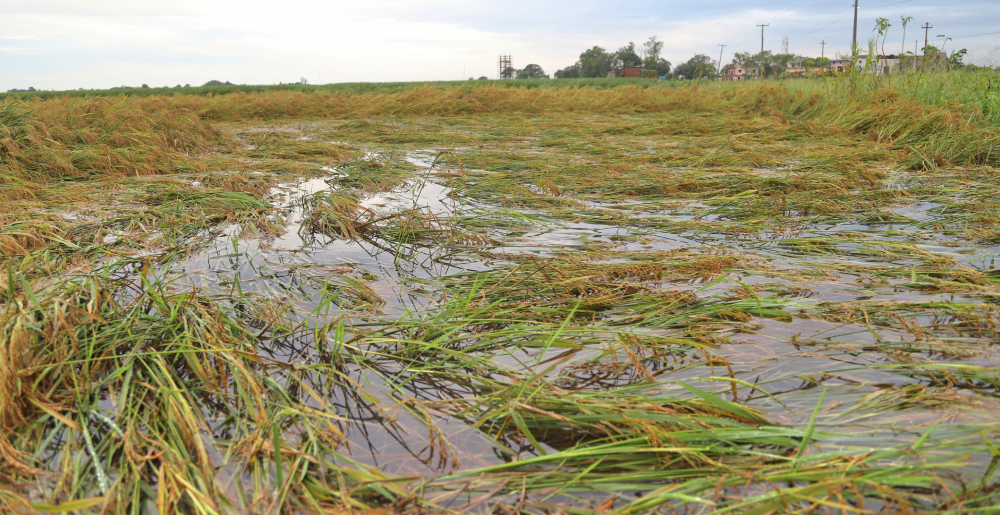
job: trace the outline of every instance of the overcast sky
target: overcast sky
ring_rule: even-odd
[[[723,62],[730,62],[733,52],[760,49],[760,32],[754,25],[766,22],[765,48],[779,52],[783,36],[790,37],[790,52],[818,57],[825,39],[827,56],[850,50],[852,0],[639,0],[626,3],[588,0],[425,0],[417,1],[377,0],[0,0],[0,91],[31,86],[42,89],[103,88],[120,85],[199,85],[211,79],[250,84],[270,84],[307,78],[310,83],[364,81],[445,80],[496,75],[496,55],[512,53],[515,67],[537,62],[549,73],[573,63],[583,49],[598,45],[613,50],[633,40],[638,44],[654,35],[665,41],[665,57],[675,64],[701,52],[718,59],[721,44],[726,44]],[[1000,0],[863,0],[860,12],[859,39],[865,41],[879,16],[892,20],[886,53],[898,52],[902,44],[901,15],[915,17],[905,36],[910,51],[918,38],[923,43],[922,23],[931,22],[930,37],[940,45],[942,34],[954,38],[945,49],[968,48],[974,62],[1000,64],[1000,34],[979,35],[1000,31]]]

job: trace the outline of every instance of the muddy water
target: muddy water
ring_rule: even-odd
[[[500,262],[495,258],[485,260],[474,252],[443,252],[437,248],[415,245],[402,247],[374,239],[349,241],[303,231],[305,197],[336,188],[340,172],[329,168],[330,176],[280,185],[271,192],[270,199],[279,211],[274,220],[284,223],[285,233],[272,238],[242,237],[238,226],[226,227],[187,256],[164,264],[154,273],[169,281],[178,291],[194,289],[207,293],[240,294],[295,306],[292,317],[316,326],[350,313],[353,320],[360,323],[397,318],[405,313],[430,310],[440,298],[434,279],[460,273],[486,270]],[[432,413],[433,423],[449,438],[447,451],[431,439],[426,422],[404,409],[385,409],[397,405],[401,397],[439,399],[443,394],[426,389],[426,385],[413,384],[392,395],[382,378],[367,371],[353,369],[344,371],[373,398],[360,395],[353,389],[331,387],[325,392],[329,403],[349,420],[341,429],[349,439],[342,451],[358,461],[400,476],[450,473],[454,470],[492,465],[503,461],[480,431],[459,420]],[[441,216],[462,216],[464,207],[451,198],[448,186],[420,177],[390,191],[362,197],[360,204],[378,216],[413,208]],[[343,283],[337,279],[344,276],[356,279],[375,293],[380,300],[360,306],[347,302],[318,314],[315,310]],[[261,355],[284,362],[306,363],[316,359],[314,342],[277,339],[258,349]],[[430,166],[419,156],[415,156],[414,163]],[[448,394],[461,398],[462,391]]]
[[[472,255],[443,254],[437,249],[414,245],[403,249],[389,247],[376,240],[349,241],[303,230],[303,198],[334,188],[331,184],[338,176],[280,185],[271,195],[281,213],[280,218],[286,221],[284,234],[273,238],[239,238],[237,227],[230,227],[219,236],[184,259],[169,265],[165,271],[191,287],[210,290],[231,291],[238,288],[245,293],[271,295],[293,298],[302,303],[299,309],[311,310],[319,300],[315,295],[322,291],[323,284],[332,274],[349,275],[365,282],[386,303],[372,306],[388,316],[409,309],[421,309],[430,299],[421,292],[422,279],[429,279],[461,272],[485,269],[482,260]],[[360,204],[378,215],[388,214],[402,209],[422,209],[435,214],[454,215],[458,212],[448,198],[449,188],[436,183],[417,179],[393,191],[364,198]]]
[[[498,244],[476,249],[449,249],[425,245],[398,245],[376,240],[345,240],[303,231],[304,198],[336,187],[341,174],[332,168],[328,177],[281,185],[270,195],[286,225],[284,234],[273,238],[243,238],[231,227],[186,258],[169,264],[162,270],[178,287],[265,297],[293,305],[300,320],[323,324],[314,311],[332,290],[348,287],[336,278],[346,276],[364,283],[381,301],[362,306],[341,300],[322,315],[328,320],[349,313],[354,320],[372,323],[433,309],[441,299],[440,279],[457,274],[482,272],[504,265],[513,254],[549,257],[598,248],[610,254],[608,262],[628,261],[613,255],[675,251],[718,253],[720,249],[767,266],[731,273],[729,279],[707,287],[699,280],[662,284],[663,289],[696,291],[702,299],[721,298],[745,284],[792,316],[788,320],[754,317],[737,327],[723,327],[715,336],[723,340],[714,354],[725,359],[723,368],[706,362],[704,354],[679,352],[674,363],[648,363],[666,390],[684,396],[674,383],[683,381],[724,392],[729,385],[715,377],[726,376],[757,387],[742,390],[734,400],[763,409],[776,423],[805,425],[822,395],[827,400],[817,424],[838,445],[859,446],[913,441],[928,424],[945,420],[940,432],[973,420],[974,416],[947,407],[915,405],[902,414],[869,406],[865,400],[913,386],[935,395],[952,386],[912,372],[910,366],[922,363],[1000,367],[997,336],[990,332],[959,332],[915,308],[912,321],[925,329],[924,334],[876,323],[839,322],[817,316],[850,304],[852,310],[876,312],[887,303],[964,305],[971,309],[996,300],[989,292],[938,293],[908,279],[874,280],[862,271],[875,266],[909,271],[931,259],[950,264],[952,268],[980,271],[995,269],[1000,246],[977,246],[927,229],[939,216],[941,203],[925,202],[896,205],[877,221],[816,224],[800,223],[794,231],[766,233],[744,238],[728,236],[713,206],[695,203],[667,211],[639,203],[590,205],[586,214],[573,222],[547,217],[542,212],[522,211],[539,221],[532,226],[490,233]],[[352,368],[346,372],[375,397],[366,399],[349,389],[330,389],[328,396],[349,421],[342,429],[349,439],[346,455],[397,475],[435,475],[501,463],[504,459],[481,433],[467,423],[442,414],[431,415],[452,446],[446,454],[431,440],[425,421],[404,410],[383,411],[406,397],[418,399],[462,398],[475,395],[450,385],[410,383],[394,393],[381,376]],[[409,161],[420,168],[411,180],[393,190],[361,198],[362,205],[380,216],[413,208],[444,217],[488,215],[492,207],[458,196],[431,168],[433,160],[426,154],[414,154]],[[601,350],[558,351],[564,370],[581,370],[561,378],[578,387],[597,387],[641,381],[643,377],[628,367],[595,369],[593,361],[602,359]],[[277,342],[260,352],[283,362],[307,362],[316,357],[307,343]],[[557,352],[541,357],[536,350],[518,350],[494,360],[510,367],[555,359]],[[995,388],[958,390],[983,406],[996,406]],[[631,216],[623,223],[602,223],[602,210],[628,210]],[[887,250],[898,244],[912,245],[920,252],[903,257]],[[823,240],[821,252],[803,252],[800,241]],[[707,229],[691,231],[691,221],[710,225]],[[818,269],[842,271],[819,274]]]

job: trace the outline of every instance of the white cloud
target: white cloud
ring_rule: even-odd
[[[315,83],[321,75],[324,81],[436,80],[495,75],[496,54],[513,53],[516,66],[537,62],[550,73],[574,62],[581,51],[596,44],[612,50],[632,40],[639,44],[654,33],[666,42],[665,56],[676,63],[700,52],[718,58],[719,44],[727,44],[725,62],[729,61],[733,52],[759,49],[759,38],[755,23],[769,23],[766,47],[777,51],[782,35],[792,36],[791,51],[818,55],[821,40],[828,40],[827,54],[848,50],[850,27],[839,4],[827,3],[808,12],[789,10],[789,1],[761,0],[758,5],[783,5],[785,9],[753,9],[738,0],[707,0],[701,3],[640,0],[625,4],[583,0],[568,1],[512,0],[505,2],[445,0],[406,1],[228,0],[36,0],[26,1],[0,0],[0,90],[29,85],[49,89],[140,84],[200,83],[213,78],[241,83],[273,83],[307,77]],[[929,18],[934,8],[901,10],[914,4],[904,4],[897,9]],[[954,0],[988,10],[997,4],[980,0]],[[948,11],[951,18],[936,25],[960,26],[954,6]],[[889,7],[864,14],[896,16]],[[975,41],[986,47],[998,38]],[[902,36],[896,26],[890,40]],[[975,56],[989,53],[977,50]]]

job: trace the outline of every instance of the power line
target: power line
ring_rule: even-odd
[[[818,9],[811,11],[803,13],[803,15],[808,16],[815,16],[820,15],[827,16],[831,16],[841,12],[843,7],[842,2],[838,2],[840,1],[826,4],[824,9]]]
[[[816,33],[843,21],[843,20],[849,16],[842,16],[827,24],[810,31],[794,34],[788,37],[793,40]],[[829,11],[818,17],[826,17],[826,15],[836,15],[836,10],[840,10],[837,4],[829,4],[836,9]],[[770,42],[774,43],[777,42],[776,40]],[[905,0],[909,2],[913,0]],[[818,13],[813,13],[811,14],[815,15]]]
[[[914,0],[904,0],[898,2],[868,7],[863,7],[859,9],[873,9],[902,4],[911,2]]]
[[[787,1],[783,7],[787,7],[790,11],[783,14],[778,15],[778,19],[782,19],[801,14],[803,12],[808,12],[812,18],[824,18],[829,14],[834,14],[831,8],[835,9],[841,0],[823,0],[801,1]],[[817,32],[837,22],[832,23],[813,31],[789,35],[789,39],[793,40],[806,35]],[[742,46],[754,41],[754,37],[749,37],[739,41],[731,46]],[[767,43],[777,44],[783,42],[778,40],[768,40]],[[818,6],[815,9],[811,6]]]
[[[814,34],[844,21],[849,15],[845,15],[838,18],[826,24],[806,32],[796,33],[788,36],[788,40],[794,40]],[[821,10],[825,11],[827,7],[837,8],[837,2],[830,2],[822,0],[814,0],[813,2],[791,1],[784,4],[790,8],[797,11],[803,4],[815,5],[820,6]],[[901,0],[903,1],[869,7],[862,7],[858,5],[855,14],[862,9],[873,9],[912,2],[914,0]],[[753,40],[748,38],[739,42],[736,46],[742,46]],[[768,40],[767,43],[778,44],[784,42],[777,40]],[[855,34],[853,42],[857,40]],[[983,35],[989,35],[995,33],[988,33]],[[975,37],[980,35],[975,35],[967,37]],[[813,10],[814,15],[818,13]],[[831,15],[836,13],[830,11]]]
[[[794,40],[806,36],[813,34],[831,26],[840,22],[844,20],[846,16],[840,18],[835,20],[828,24],[807,32],[799,33],[793,35],[788,37],[789,40]],[[779,40],[769,40],[768,43],[779,43]],[[750,39],[746,39],[741,42],[741,44],[751,41]]]
[[[804,18],[807,19],[823,19],[837,14],[840,10],[840,1],[834,0],[821,0],[821,1],[800,9],[786,12],[778,16],[778,20],[785,20],[792,16],[798,19],[792,22],[797,26],[799,21]],[[780,22],[775,25],[782,25]]]
[[[796,39],[813,34],[843,21],[848,16],[844,16],[828,24],[809,32],[803,33],[791,37],[788,39]]]
[[[816,13],[822,4],[830,5],[831,0],[805,0],[798,3],[798,5],[779,8],[774,6],[771,10],[780,10],[785,12],[775,14],[778,20],[782,20],[791,16],[795,16],[802,12],[812,13]]]
[[[973,35],[956,37],[951,39],[963,39],[977,37],[989,35],[993,35],[1000,34],[1000,32],[992,32],[990,33],[986,33]]]

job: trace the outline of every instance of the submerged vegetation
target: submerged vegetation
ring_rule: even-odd
[[[920,76],[883,85],[875,79],[791,83],[512,88],[496,86],[406,87],[390,91],[232,91],[225,95],[9,97],[0,101],[0,416],[0,501],[13,512],[146,513],[402,512],[559,513],[989,513],[1000,500],[998,434],[1000,247],[1000,125],[978,76]]]

